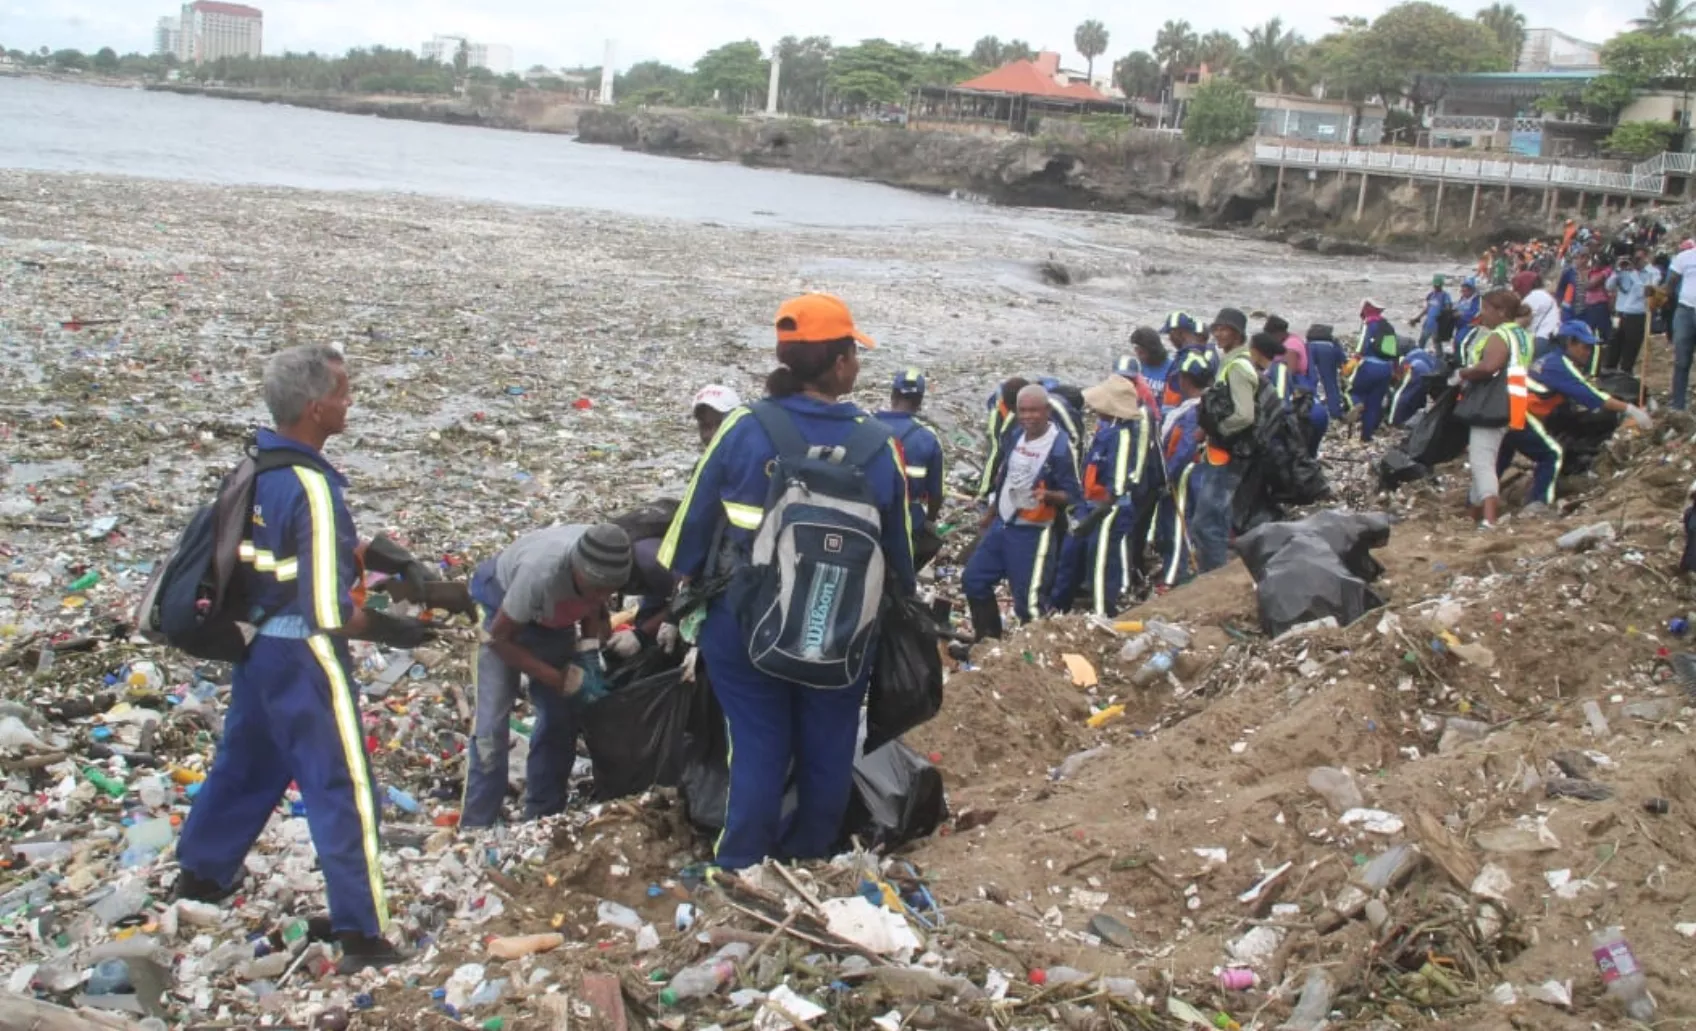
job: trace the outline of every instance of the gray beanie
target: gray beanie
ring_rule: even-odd
[[[601,589],[621,587],[629,580],[632,564],[631,543],[625,530],[615,524],[605,523],[589,527],[576,543],[571,565],[581,576],[586,586]]]

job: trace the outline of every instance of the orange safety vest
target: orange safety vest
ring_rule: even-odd
[[[1092,501],[1107,501],[1111,496],[1106,486],[1100,483],[1096,466],[1092,464],[1086,468],[1083,485],[1085,499]]]
[[[1035,506],[1030,508],[1018,510],[1015,517],[1026,522],[1040,524],[1053,522],[1058,516],[1058,511],[1056,507],[1045,502],[1040,502]],[[1048,489],[1044,481],[1039,480],[1033,486],[1032,490],[1034,494],[1041,495]]]

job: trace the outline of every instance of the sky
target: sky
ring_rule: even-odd
[[[1138,5],[1071,0],[1034,4],[1020,0],[860,0],[847,4],[778,3],[774,0],[567,0],[255,0],[265,15],[264,50],[272,55],[287,50],[339,53],[353,46],[382,45],[415,49],[433,34],[451,34],[513,46],[516,67],[600,65],[607,40],[615,40],[615,64],[621,68],[646,59],[688,66],[704,51],[725,42],[753,38],[768,47],[784,35],[827,35],[840,44],[871,37],[966,49],[984,35],[1023,40],[1040,49],[1059,49],[1067,66],[1083,64],[1070,45],[1074,27],[1087,17],[1101,19],[1111,34],[1107,60],[1151,46],[1163,15],[1132,15]],[[109,45],[121,53],[151,50],[155,22],[178,8],[149,0],[0,0],[0,47],[96,50]],[[1643,1],[1611,5],[1582,0],[1545,0],[1518,4],[1530,27],[1551,27],[1596,44],[1625,29]],[[1313,39],[1329,30],[1333,15],[1375,16],[1391,5],[1387,0],[1309,0],[1284,16],[1291,27]],[[1218,28],[1240,34],[1245,26],[1262,23],[1274,8],[1256,0],[1220,0],[1189,19],[1199,34]],[[1483,5],[1475,2],[1454,9],[1466,14]]]

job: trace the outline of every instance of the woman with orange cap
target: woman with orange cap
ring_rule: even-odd
[[[684,636],[696,642],[725,715],[731,755],[724,827],[716,845],[716,863],[737,870],[767,859],[823,858],[834,848],[849,801],[861,710],[876,649],[877,615],[887,580],[907,595],[915,590],[907,484],[900,449],[887,427],[848,401],[860,369],[857,348],[876,346],[857,329],[846,305],[833,295],[808,294],[783,303],[776,318],[778,368],[768,376],[765,399],[730,412],[699,464],[657,558],[678,576],[703,587],[729,581],[709,602],[703,624],[684,623]],[[792,821],[783,821],[783,799],[791,776],[799,799]]]

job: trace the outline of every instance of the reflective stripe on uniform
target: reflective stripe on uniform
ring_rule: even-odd
[[[310,516],[312,548],[312,604],[316,624],[320,630],[333,630],[341,627],[337,557],[338,542],[333,498],[327,479],[321,471],[299,465],[292,467],[307,497]]]
[[[358,816],[369,887],[380,933],[386,928],[389,917],[381,869],[377,818],[371,780],[367,766],[360,718],[340,662],[328,637],[320,633],[308,639],[309,646],[328,680],[333,713],[344,758],[351,779],[355,806]]]
[[[274,554],[264,549],[258,549],[249,541],[243,541],[238,548],[238,557],[243,561],[253,566],[257,571],[273,574],[279,582],[290,582],[298,577],[298,561],[295,557],[278,561]]]
[[[908,465],[904,467],[906,476],[912,479],[922,479],[928,475],[928,466],[918,466]]]
[[[676,554],[684,523],[690,511],[700,476],[728,431],[741,419],[749,414],[749,408],[737,408],[725,418],[697,464],[672,522],[656,554],[657,563],[669,570]]]
[[[1550,479],[1544,497],[1537,499],[1548,505],[1553,505],[1555,501],[1555,489],[1564,461],[1564,451],[1556,440],[1545,428],[1540,419],[1534,416],[1527,416],[1525,430],[1535,434],[1553,453],[1555,457],[1554,475]]]
[[[1029,583],[1026,610],[1033,619],[1039,616],[1043,576],[1053,530],[1051,524],[1044,528],[1040,536]]]
[[[1178,486],[1172,497],[1173,511],[1171,558],[1169,565],[1162,571],[1164,582],[1169,586],[1175,585],[1180,575],[1181,560],[1185,552],[1186,540],[1184,512],[1187,500],[1187,488],[1193,466],[1184,469],[1179,479]]]
[[[1095,554],[1095,565],[1093,579],[1094,612],[1099,615],[1110,615],[1107,611],[1107,576],[1109,559],[1112,549],[1111,539],[1114,520],[1114,516],[1110,516],[1103,520],[1097,530],[1093,550]]]
[[[723,501],[722,505],[727,519],[731,525],[741,529],[753,531],[758,530],[763,519],[763,507],[755,505],[751,505],[728,501]]]

